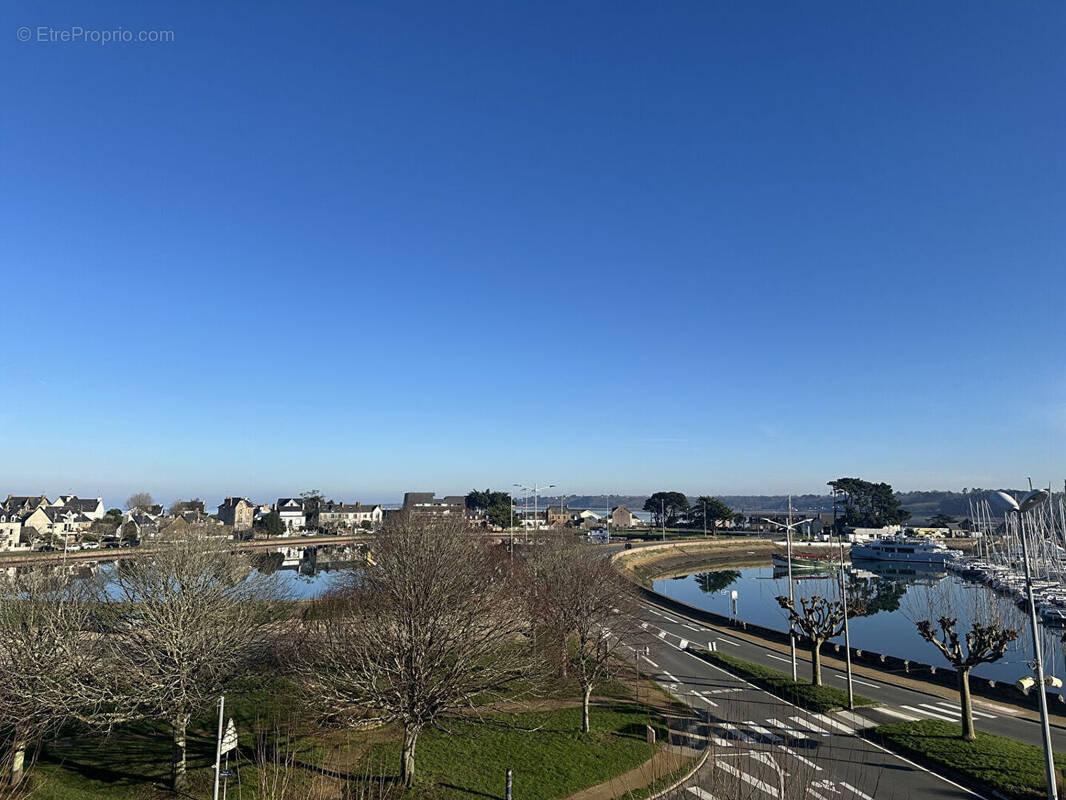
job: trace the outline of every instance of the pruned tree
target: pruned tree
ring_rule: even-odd
[[[799,597],[800,607],[796,607],[795,603],[786,596],[777,596],[776,599],[780,606],[788,612],[790,625],[811,641],[812,674],[811,679],[812,685],[821,685],[821,647],[824,642],[840,634],[843,630],[845,619],[845,609],[842,602],[818,595],[807,597]],[[861,604],[849,600],[848,613],[858,616],[863,612]]]
[[[70,582],[65,575],[47,570],[33,570],[0,579],[0,704],[0,737],[5,751],[0,761],[6,768],[8,785],[17,786],[22,780],[28,748],[73,716],[88,720],[99,697],[86,682],[98,667],[98,654],[90,636],[92,607],[75,583]]]
[[[425,519],[404,515],[393,519],[375,539],[364,570],[308,616],[307,638],[300,650],[300,671],[311,695],[330,718],[358,725],[371,721],[399,723],[403,728],[400,771],[403,784],[410,787],[415,779],[416,749],[421,731],[440,722],[445,715],[503,695],[531,670],[533,662],[522,640],[528,625],[515,592],[515,581],[506,561],[497,560],[474,530],[452,519]]]
[[[151,494],[147,492],[137,492],[128,497],[125,504],[127,510],[150,510],[155,503]]]
[[[617,572],[600,551],[588,545],[558,538],[537,548],[529,557],[530,582],[528,596],[535,624],[550,638],[553,650],[566,674],[571,675],[578,681],[582,695],[582,732],[590,731],[590,701],[593,689],[608,676],[624,639],[632,639],[635,598],[633,586]]]
[[[186,781],[186,732],[191,715],[207,708],[228,685],[268,655],[276,628],[269,628],[275,602],[282,597],[273,577],[254,571],[248,556],[226,550],[224,541],[209,535],[197,524],[171,536],[156,538],[152,553],[119,564],[105,599],[115,610],[110,622],[108,640],[115,683],[113,690],[124,719],[156,716],[167,720],[172,734],[171,780],[173,789],[182,790]]]
[[[970,671],[981,664],[995,662],[1002,658],[1010,644],[1018,638],[1018,629],[1006,627],[1001,621],[994,620],[986,624],[974,621],[962,638],[957,631],[958,621],[956,617],[945,615],[939,618],[936,623],[929,619],[915,621],[920,636],[937,647],[955,670],[960,696],[962,739],[973,742],[976,738],[969,681]]]

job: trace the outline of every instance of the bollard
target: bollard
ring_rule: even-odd
[[[656,741],[656,732],[654,728],[650,725],[646,725],[646,740],[649,745],[654,745]]]
[[[510,767],[506,772],[505,799],[508,800],[512,800],[513,771]]]
[[[904,660],[903,663],[904,671],[908,673],[909,673],[910,669],[910,663],[908,660]]]

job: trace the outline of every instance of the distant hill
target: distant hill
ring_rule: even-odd
[[[945,514],[961,519],[969,517],[971,497],[976,503],[989,490],[974,488],[958,492],[937,490],[896,492],[904,508],[910,512],[912,522],[922,522],[937,514]],[[788,495],[715,495],[721,500],[736,511],[745,513],[759,511],[773,512],[788,510]],[[794,511],[802,513],[833,513],[833,496],[826,494],[793,495],[792,504]],[[565,501],[571,507],[601,510],[607,506],[607,495],[566,496]],[[649,495],[610,495],[610,506],[624,505],[634,511],[640,511]],[[548,504],[558,504],[565,498],[557,497],[541,497],[539,501],[542,507]],[[690,502],[694,502],[695,497],[690,497]],[[1023,490],[1007,490],[1018,492]]]

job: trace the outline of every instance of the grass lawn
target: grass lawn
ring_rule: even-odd
[[[633,694],[623,683],[612,681],[599,688],[596,694],[620,698],[592,708],[590,734],[580,734],[581,708],[558,708],[574,696],[560,691],[544,701],[546,710],[448,719],[443,730],[429,729],[420,736],[416,756],[418,784],[410,797],[461,798],[502,797],[506,768],[514,769],[514,792],[523,800],[557,798],[607,780],[642,764],[657,751],[645,741],[645,724],[653,724],[661,740],[666,728],[662,715],[628,699]],[[400,732],[396,727],[359,731],[325,728],[299,716],[298,687],[278,677],[252,679],[227,696],[227,717],[232,716],[240,732],[240,789],[231,780],[229,796],[238,800],[317,800],[345,797],[345,784],[364,786],[357,794],[398,795],[392,783],[398,773]],[[35,800],[154,800],[175,797],[164,788],[169,776],[169,730],[154,723],[118,726],[109,736],[72,729],[46,743],[28,776]],[[216,717],[208,713],[191,724],[188,739],[189,795],[210,797]],[[258,771],[254,729],[272,728],[275,721],[300,732],[282,740],[277,761]],[[286,790],[260,793],[257,788],[261,777],[286,783]],[[367,784],[378,784],[367,793]]]
[[[748,680],[752,683],[800,707],[817,712],[825,712],[847,707],[847,692],[841,688],[826,686],[818,686],[802,681],[793,681],[790,676],[777,670],[721,653],[694,649],[700,657]],[[873,705],[873,700],[854,694],[854,705]]]
[[[419,796],[436,798],[503,797],[505,770],[514,769],[514,795],[525,800],[546,800],[565,796],[583,788],[603,782],[643,763],[654,755],[656,748],[645,741],[645,724],[652,724],[661,739],[666,729],[661,717],[631,703],[618,703],[611,706],[595,706],[591,713],[591,733],[580,733],[581,709],[577,708],[513,715],[496,715],[481,721],[455,721],[447,724],[448,732],[434,730],[425,732],[418,740],[416,770]],[[395,739],[374,745],[365,758],[370,773],[396,775],[399,759],[399,740]]]
[[[1046,797],[1043,751],[1041,747],[978,731],[976,742],[961,741],[961,725],[928,719],[914,722],[903,722],[877,727],[874,731],[890,747],[929,764],[946,767],[973,781],[995,789],[1012,798],[1023,800],[1036,800]],[[1059,774],[1066,766],[1066,754],[1056,754],[1055,759]]]

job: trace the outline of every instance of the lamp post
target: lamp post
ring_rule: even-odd
[[[794,529],[812,520],[806,519],[799,522],[793,523],[792,518],[792,503],[790,494],[789,499],[789,522],[785,524],[764,517],[763,520],[786,531],[787,569],[789,601],[794,604],[794,590],[792,568],[792,534]],[[789,638],[793,681],[798,680],[797,673],[797,653],[794,627],[790,624]]]
[[[532,493],[534,502],[534,522],[535,530],[539,530],[538,505],[538,497],[539,491],[554,488],[555,484],[550,484],[545,486],[535,485],[531,487],[519,484],[514,484],[521,488]]]
[[[1034,601],[1028,542],[1025,531],[1023,514],[1048,500],[1050,496],[1047,490],[1030,490],[1023,496],[1020,502],[1008,493],[1000,491],[996,493],[1016,515],[1024,562],[1028,606],[1033,642],[1033,665],[1036,673],[1045,760],[1045,774],[1048,800],[1058,800],[1057,788],[1046,695],[1046,685],[1042,657],[1039,626]]]
[[[849,710],[854,710],[854,700],[851,659],[850,652],[850,638],[845,577],[843,540],[842,536],[839,540],[840,566],[840,586],[841,598],[844,621],[845,651],[847,686],[848,706]]]

